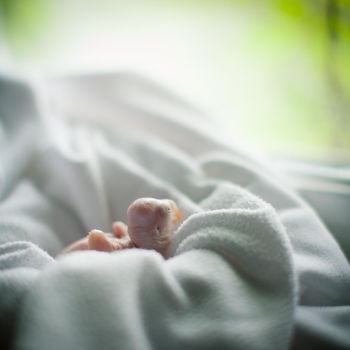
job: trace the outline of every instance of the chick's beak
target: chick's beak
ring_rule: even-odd
[[[183,217],[183,215],[179,208],[176,205],[172,200],[170,204],[171,205],[172,213],[172,220],[174,224],[180,222]]]

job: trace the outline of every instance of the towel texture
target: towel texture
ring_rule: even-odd
[[[199,111],[155,85],[135,76],[123,73],[46,80],[36,89],[29,83],[4,77],[0,78],[0,296],[1,343],[10,348],[25,349],[277,349],[322,347],[349,348],[350,268],[341,248],[316,215],[297,195],[288,189],[269,164],[255,158],[231,142],[221,140],[213,122]],[[175,233],[171,248],[171,258],[165,261],[157,252],[133,249],[115,253],[79,252],[56,260],[52,258],[65,246],[95,228],[109,231],[113,220],[126,220],[126,208],[137,197],[150,197],[174,199],[187,218]]]

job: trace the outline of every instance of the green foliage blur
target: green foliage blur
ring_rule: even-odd
[[[161,16],[164,11],[181,11],[196,16],[204,13],[209,16],[219,8],[228,13],[244,13],[244,48],[247,58],[253,57],[256,62],[260,62],[262,71],[268,61],[274,68],[266,68],[266,72],[280,84],[281,93],[277,96],[267,95],[271,101],[261,101],[254,95],[248,92],[242,104],[258,104],[257,110],[248,111],[243,117],[230,115],[228,107],[225,122],[233,129],[237,119],[245,136],[254,144],[276,154],[313,159],[324,159],[350,163],[350,2],[346,0],[155,0],[147,1],[133,0],[128,5],[142,10],[147,7],[155,8],[154,16]],[[55,19],[55,0],[0,0],[0,6],[3,17],[3,25],[7,42],[15,56],[23,60],[40,51],[40,38],[49,33],[53,22],[64,22],[65,18]],[[233,75],[234,58],[238,49],[231,38],[236,32],[235,26],[227,26],[226,34],[222,41],[220,74],[228,76],[222,88],[228,102],[236,103],[233,93],[235,81]],[[92,2],[97,14],[103,16],[110,12],[120,12],[124,2],[101,0]],[[274,109],[262,111],[265,103],[271,103],[277,105]],[[80,4],[83,12],[86,2],[77,0]],[[213,44],[208,38],[208,47]],[[215,27],[215,22],[208,24]],[[213,61],[212,66],[218,65]]]
[[[11,45],[18,54],[24,54],[31,50],[32,43],[36,36],[40,35],[41,31],[45,28],[48,20],[48,2],[44,0],[32,0],[28,1],[24,0],[0,0],[0,8],[4,22],[3,24],[7,38]]]

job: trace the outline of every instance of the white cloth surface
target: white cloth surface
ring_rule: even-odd
[[[287,188],[271,167],[226,140],[211,121],[194,108],[154,85],[136,76],[125,74],[105,74],[45,80],[35,89],[28,83],[2,77],[0,83],[0,286],[2,298],[0,304],[1,343],[11,349],[230,349],[349,348],[350,268],[341,248],[316,215],[297,195]],[[65,245],[83,236],[94,227],[109,231],[113,220],[126,220],[126,209],[134,199],[147,196],[174,199],[187,217],[173,238],[171,259],[164,260],[157,252],[133,249],[115,253],[81,252],[56,260],[52,259]]]

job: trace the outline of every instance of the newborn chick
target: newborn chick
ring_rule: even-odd
[[[180,221],[182,216],[174,201],[166,199],[160,200],[152,198],[140,198],[133,202],[129,207],[127,212],[128,230],[130,237],[135,246],[144,249],[153,249],[164,255],[165,255],[171,241],[174,225]]]
[[[182,216],[180,211],[176,205],[172,200],[165,199],[161,200],[152,198],[141,198],[134,201],[128,208],[127,215],[128,226],[121,222],[117,222],[113,223],[112,228],[113,233],[108,233],[98,230],[92,230],[87,237],[75,242],[63,250],[62,254],[66,254],[78,250],[95,250],[109,252],[131,248],[153,249],[166,256],[167,252],[175,225],[180,222]]]

